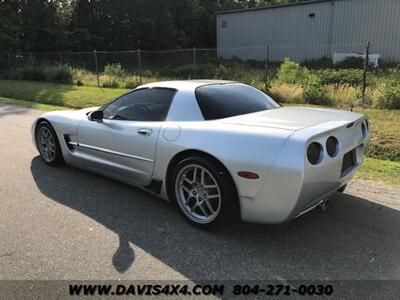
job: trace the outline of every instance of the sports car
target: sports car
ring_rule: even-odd
[[[283,107],[266,94],[250,86],[236,82],[211,80],[189,80],[160,82],[143,85],[102,106],[74,111],[56,111],[43,114],[32,125],[33,140],[44,162],[50,165],[65,163],[80,168],[102,174],[146,190],[174,204],[188,222],[202,228],[212,227],[233,222],[239,218],[245,221],[263,223],[282,223],[300,216],[318,206],[325,207],[330,195],[343,189],[362,163],[364,152],[370,137],[370,125],[365,115],[355,112],[309,107]]]

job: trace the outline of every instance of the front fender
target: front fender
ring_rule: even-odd
[[[45,120],[49,122],[54,129],[58,138],[63,156],[66,162],[75,165],[76,159],[72,155],[67,146],[65,142],[65,136],[68,136],[69,140],[74,141],[77,139],[77,131],[79,123],[82,119],[87,117],[86,114],[89,111],[95,110],[97,108],[89,108],[75,111],[71,110],[55,111],[45,113],[35,119],[31,127],[32,140],[36,148],[35,132],[37,125],[40,120]]]

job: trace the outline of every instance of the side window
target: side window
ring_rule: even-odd
[[[123,96],[106,106],[103,111],[104,117],[106,119],[140,121],[164,121],[167,115],[172,99],[176,92],[174,89],[162,88],[146,88],[137,90]]]

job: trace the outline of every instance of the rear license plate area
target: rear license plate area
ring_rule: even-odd
[[[351,169],[355,166],[357,162],[356,155],[356,149],[354,149],[344,155],[343,160],[341,174],[342,172],[342,176],[344,175]]]

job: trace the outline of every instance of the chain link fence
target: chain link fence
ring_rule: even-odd
[[[119,64],[125,69],[131,72],[138,72],[145,69],[154,70],[185,65],[221,64],[234,60],[246,63],[253,67],[263,68],[266,61],[272,66],[277,66],[287,58],[308,67],[317,69],[332,68],[363,68],[363,62],[367,48],[367,44],[344,44],[340,45],[269,45],[262,47],[223,48],[224,49],[206,48],[174,49],[170,50],[152,51],[139,49],[130,51],[103,51],[69,52],[25,52],[0,54],[0,70],[13,70],[21,67],[60,64],[66,64],[73,67],[86,69],[95,72],[103,72],[106,65],[113,64]],[[369,45],[369,61],[375,69],[397,68],[400,64],[400,44],[399,53],[388,56],[383,56],[378,52],[374,50],[374,44]]]

